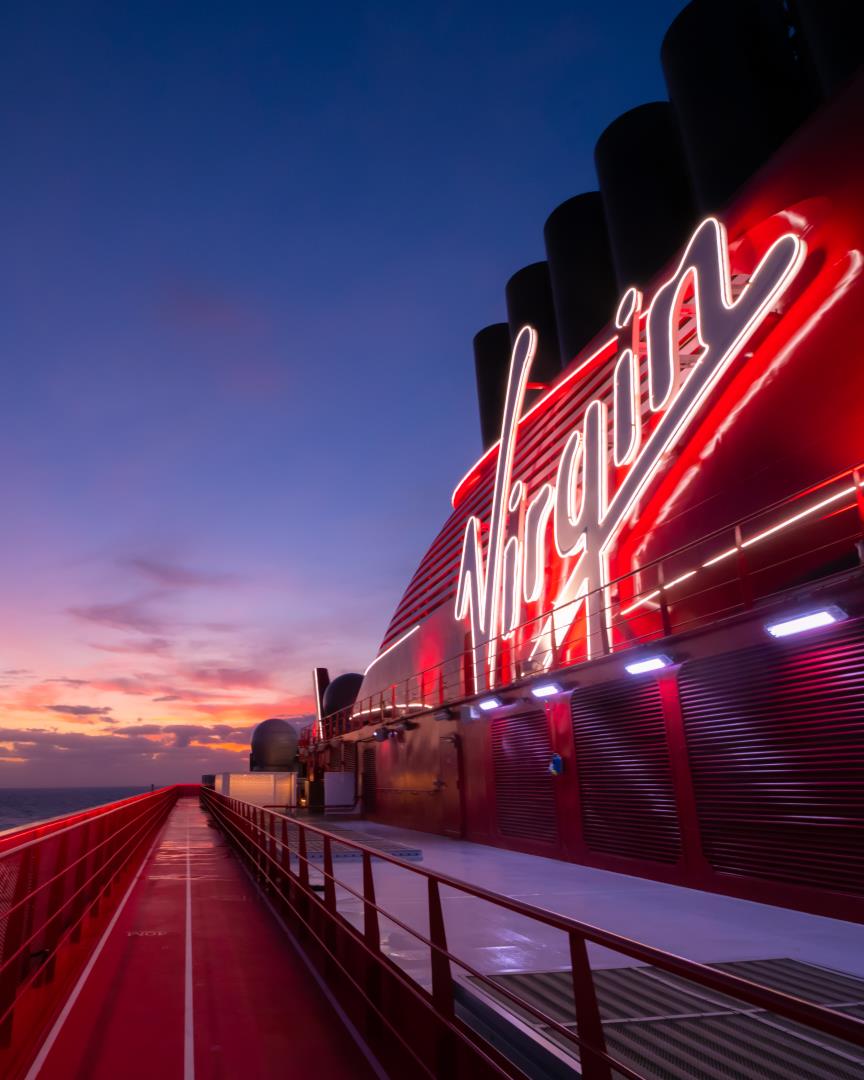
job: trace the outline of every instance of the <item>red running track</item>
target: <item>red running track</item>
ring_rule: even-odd
[[[101,951],[85,972],[27,1076],[27,1080],[211,1080],[271,1080],[314,1075],[329,1078],[362,1078],[376,1075],[358,1045],[215,828],[193,798],[180,798],[102,941]]]

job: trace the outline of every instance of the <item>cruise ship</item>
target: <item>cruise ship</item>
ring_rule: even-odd
[[[842,1080],[864,1077],[864,89],[861,5],[823,0],[692,0],[669,27],[660,53],[669,99],[635,106],[601,133],[594,152],[598,186],[553,208],[542,230],[546,259],[515,272],[503,291],[501,320],[473,338],[483,453],[441,498],[443,524],[409,583],[365,672],[313,671],[317,719],[302,733],[275,719],[255,730],[248,772],[213,776],[0,834],[0,1076],[30,1079],[352,1077]]]

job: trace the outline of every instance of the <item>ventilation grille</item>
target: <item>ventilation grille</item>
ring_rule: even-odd
[[[864,1076],[864,1050],[651,967],[640,966],[595,971],[593,975],[607,1049],[612,1056],[652,1080],[857,1080]],[[864,1016],[864,980],[795,960],[771,960],[719,963],[713,967],[853,1016]],[[494,981],[576,1033],[571,971],[497,975]],[[576,1046],[525,1011],[472,978],[471,983],[546,1039],[576,1057]]]
[[[363,748],[363,774],[362,781],[363,805],[366,812],[375,811],[377,802],[377,780],[376,753],[373,748]]]
[[[864,894],[864,801],[860,779],[864,776],[864,624],[859,620],[797,645],[785,640],[742,652],[690,662],[681,670],[680,689],[687,742],[705,855],[716,870],[859,895]]]
[[[554,779],[548,770],[551,752],[547,718],[543,711],[516,716],[498,717],[492,721],[492,743],[498,828],[502,836],[552,843],[557,842],[558,837],[554,791]]]
[[[571,704],[579,786],[585,842],[594,851],[670,863],[676,862],[680,855],[680,833],[660,693],[657,683],[653,679],[626,684],[606,684],[574,691]]]

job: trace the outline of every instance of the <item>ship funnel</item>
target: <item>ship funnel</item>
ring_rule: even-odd
[[[520,269],[507,282],[505,293],[511,344],[525,325],[532,325],[538,334],[537,352],[531,370],[531,382],[551,384],[561,371],[561,363],[549,265],[545,262],[537,262]]]
[[[560,348],[561,363],[566,366],[607,321],[615,306],[617,291],[603,202],[599,192],[587,192],[570,198],[551,212],[544,226],[544,237],[548,263],[548,273]]]
[[[864,6],[860,0],[796,0],[793,11],[796,26],[803,38],[801,48],[812,64],[822,92],[826,98],[840,89],[861,66],[864,59]]]
[[[500,436],[511,350],[510,329],[507,323],[496,323],[483,328],[474,337],[473,344],[481,433],[484,450],[496,442]]]
[[[692,0],[673,21],[662,42],[661,59],[671,103],[677,116],[699,206],[703,212],[718,212],[748,178],[761,166],[802,121],[812,106],[813,96],[791,33],[791,27],[782,0]]]
[[[641,105],[621,115],[603,131],[595,146],[595,164],[604,206],[618,290],[622,291],[632,285],[644,286],[682,247],[696,222],[697,210],[680,135],[671,105],[667,102],[659,101]]]

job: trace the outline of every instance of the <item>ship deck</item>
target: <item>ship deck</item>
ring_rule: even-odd
[[[364,820],[339,822],[339,831],[348,838],[355,833],[375,838],[383,850],[398,846],[421,852],[420,866],[467,881],[501,895],[627,936],[680,956],[706,964],[786,958],[864,977],[864,925],[542,857]],[[567,939],[553,929],[529,925],[511,913],[473,898],[444,892],[443,901],[450,946],[482,972],[492,974],[570,968]],[[425,881],[383,861],[375,867],[378,901],[410,926],[426,929]],[[429,953],[394,926],[387,928],[381,940],[386,953],[421,984],[430,985]],[[624,955],[589,944],[593,967],[600,969],[632,964]],[[345,890],[337,890],[340,913],[359,927],[362,923],[362,904]],[[334,851],[336,878],[359,889],[363,880],[359,865],[338,861],[338,844]]]
[[[27,1076],[27,1080],[135,1080],[157,1076],[162,1080],[191,1080],[195,1076],[260,1080],[307,1075],[312,1061],[317,1074],[330,1078],[375,1076],[377,1071],[304,961],[194,797],[179,799],[122,901]]]

